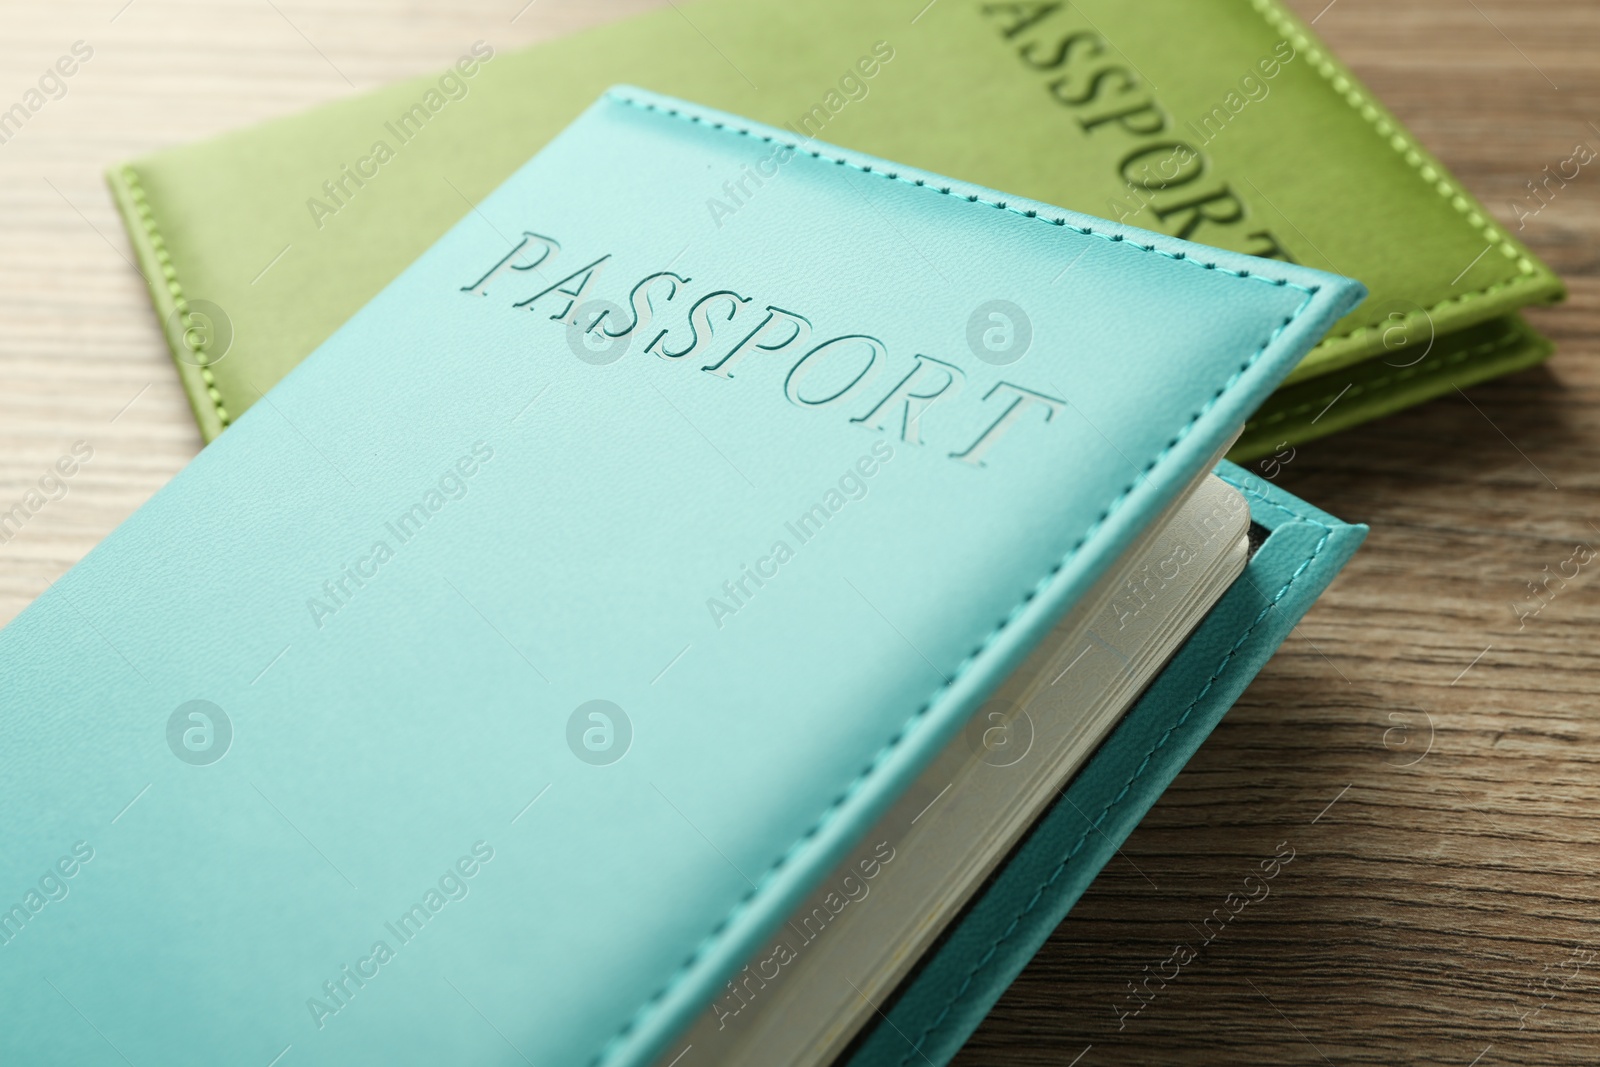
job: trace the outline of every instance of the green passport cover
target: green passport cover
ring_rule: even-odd
[[[506,55],[479,41],[449,71],[346,99],[307,113],[114,167],[108,174],[204,437],[214,437],[607,87],[620,79],[743,114],[816,138],[1022,195],[1231,250],[1282,258],[1359,278],[1371,298],[1338,324],[1248,425],[1232,456],[1250,459],[1543,360],[1552,347],[1520,320],[1516,308],[1562,297],[1561,281],[1492,219],[1290,12],[1271,0],[1085,0],[1079,3],[893,2],[889,0],[702,0]],[[761,176],[734,172],[706,204],[704,226],[715,230],[760,190]]]

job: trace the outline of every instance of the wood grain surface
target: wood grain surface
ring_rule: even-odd
[[[1343,518],[1372,525],[1370,541],[1219,728],[959,1056],[959,1064],[1259,1064],[1600,1064],[1600,557],[1531,599],[1528,584],[1573,570],[1580,545],[1600,550],[1600,166],[1582,171],[1521,233],[1570,284],[1570,303],[1531,316],[1560,346],[1551,363],[1300,449],[1278,482]],[[100,174],[109,162],[217,133],[446,65],[474,38],[511,48],[654,5],[640,2],[478,0],[426,6],[382,0],[101,0],[44,4],[8,1],[0,27],[0,108],[8,106],[76,39],[92,43],[95,57],[0,153],[0,511],[81,440],[94,450],[65,492],[0,549],[0,621],[12,617],[174,474],[201,446]],[[1600,147],[1600,5],[1584,0],[1290,0],[1367,82],[1503,221],[1515,227],[1510,201],[1582,141]],[[1216,933],[1228,897],[1265,858],[1293,849],[1264,898],[1247,906]],[[1179,973],[1139,1001],[1129,992],[1184,944],[1198,951]]]

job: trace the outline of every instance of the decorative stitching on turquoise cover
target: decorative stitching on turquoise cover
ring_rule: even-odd
[[[1257,489],[1235,480],[1222,473],[1217,473],[1217,477],[1248,497],[1280,512],[1292,521],[1302,521],[1326,530],[1332,530],[1328,525],[1306,515],[1293,510],[1276,501],[1270,499]]]
[[[804,148],[799,144],[758,133],[752,130],[636,99],[615,91],[607,91],[606,99],[639,109],[668,115],[684,121],[779,145],[868,174],[969,202],[978,203],[1056,226],[1068,226],[1066,219],[1041,216],[1036,210],[1011,207],[1004,201],[993,201],[969,194],[956,194],[950,186],[931,186],[921,179],[907,179],[892,171],[884,171],[840,157]],[[1077,233],[1115,243],[1127,243],[1130,247],[1211,270],[1277,287],[1292,288],[1310,295],[1320,290],[1317,286],[1309,287],[1256,274],[1246,270],[1231,270],[1209,261],[1196,259],[1183,252],[1172,252],[1128,240],[1124,234],[1105,233],[1088,226],[1073,226]]]
[[[1268,278],[1129,241],[1122,234],[1105,234],[1088,227],[1074,227],[1078,232],[1182,262],[1279,287],[1291,287],[1306,294],[1305,299],[1238,368],[1218,390],[1130,481],[1047,573],[1034,583],[1005,617],[970,651],[952,673],[907,720],[806,830],[778,856],[718,923],[713,927],[665,983],[645,1000],[589,1061],[592,1067],[603,1064],[657,1003],[666,997],[793,855],[826,826],[831,818],[871,777],[938,700],[1035,597],[1039,595],[1156,466],[1185,438],[1194,425],[1226,394],[1311,303],[1319,289]],[[1056,226],[1067,226],[1065,219],[1043,217],[1035,211],[1008,207],[1004,201],[987,201],[973,195],[954,194],[951,188],[930,186],[920,179],[908,179],[839,157],[808,151],[811,155],[879,177],[953,197],[954,202],[980,203]],[[747,129],[630,97],[615,91],[605,94],[607,100],[741,136],[777,143],[802,151],[799,146]]]
[[[1050,876],[1038,885],[1028,902],[1013,916],[1012,921],[972,967],[936,1017],[918,1036],[900,1060],[897,1067],[906,1067],[913,1053],[920,1053],[921,1044],[941,1026],[955,1005],[965,994],[979,971],[991,960],[1002,944],[1014,934],[1023,919],[1042,899],[1045,891],[1061,876],[1092,833],[1097,831],[1106,817],[1125,798],[1135,782],[1149,765],[1153,756],[1186,721],[1194,709],[1221,677],[1239,650],[1270,611],[1282,600],[1292,586],[1312,565],[1331,537],[1334,528],[1313,518],[1293,511],[1223,474],[1218,474],[1223,481],[1261,503],[1274,508],[1296,521],[1308,523],[1324,531],[1311,553],[1290,576],[1230,648],[1211,675],[1182,713],[1149,750],[1118,793],[1102,810],[1067,852]]]

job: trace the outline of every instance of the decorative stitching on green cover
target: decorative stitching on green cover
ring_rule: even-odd
[[[654,994],[647,998],[605,1043],[590,1061],[591,1065],[603,1064],[630,1032],[636,1029],[654,1006],[666,997],[774,876],[804,844],[816,836],[843,805],[876,773],[879,767],[971,665],[1048,585],[1128,498],[1149,473],[1185,438],[1195,424],[1222,398],[1314,300],[1317,289],[1225,269],[1178,254],[1165,252],[1129,241],[1131,247],[1269,284],[1292,287],[1306,293],[1305,299],[1272,332],[1268,339],[1240,365],[1224,384],[1129,482],[1049,571],[1034,583],[1015,605],[914,712],[799,837],[777,857]],[[789,144],[751,130],[609,92],[605,98],[643,110],[669,115],[687,122],[772,143]],[[951,188],[940,188],[813,151],[808,153],[892,181],[897,181],[952,196]],[[1065,225],[1065,220],[1047,218],[1034,211],[1008,208],[1004,202],[985,201],[975,196],[955,194],[956,201],[980,203],[1055,225]],[[1087,228],[1079,231],[1120,243],[1124,236],[1102,234]]]
[[[118,173],[126,186],[143,230],[184,328],[179,335],[179,343],[197,359],[194,365],[198,370],[221,426],[225,428],[231,423],[214,375],[208,366],[200,361],[201,351],[189,342],[188,331],[192,326],[188,301],[178,280],[177,274],[137,174],[128,166],[123,166]]]
[[[1347,390],[1352,397],[1449,366],[1453,366],[1470,359],[1515,347],[1524,341],[1523,335],[1513,331],[1505,337],[1415,365],[1364,383],[1350,385]],[[1342,391],[1280,411],[1275,411],[1260,419],[1246,422],[1245,432],[1270,426],[1313,410],[1321,410],[1343,395]]]
[[[1407,321],[1419,315],[1428,315],[1454,303],[1466,303],[1515,285],[1527,277],[1541,273],[1540,269],[1497,231],[1494,225],[1475,209],[1463,190],[1438,168],[1427,162],[1410,136],[1397,124],[1384,117],[1375,105],[1295,23],[1274,0],[1251,0],[1252,5],[1270,26],[1290,39],[1295,48],[1307,52],[1313,66],[1347,104],[1372,126],[1379,137],[1395,151],[1482,236],[1492,245],[1498,244],[1502,254],[1516,263],[1520,277],[1497,283],[1484,289],[1448,298],[1429,308],[1409,313],[1400,321]],[[1320,344],[1347,339],[1376,327],[1369,323],[1339,335],[1329,335]]]
[[[1046,216],[1035,210],[1012,207],[1004,201],[993,201],[969,194],[957,194],[950,186],[931,186],[919,178],[911,179],[900,176],[897,172],[881,170],[843,158],[804,148],[799,144],[758,133],[742,127],[702,117],[634,98],[615,92],[608,92],[605,98],[642,110],[668,115],[687,122],[786,147],[860,172],[969,202],[982,204],[1055,226],[1068,227],[1066,219]],[[1300,285],[1284,279],[1274,279],[1246,270],[1233,270],[1182,252],[1172,252],[1128,240],[1126,235],[1102,232],[1089,226],[1072,226],[1076,232],[1114,243],[1123,243],[1142,251],[1199,267],[1277,287],[1294,288],[1311,296],[1321,287]]]
[[[1145,771],[1156,753],[1185,722],[1199,703],[1222,676],[1238,652],[1269,612],[1275,608],[1292,586],[1312,565],[1331,537],[1334,528],[1316,520],[1292,511],[1222,474],[1217,474],[1223,481],[1298,520],[1317,527],[1325,531],[1310,554],[1290,576],[1227,652],[1211,675],[1182,713],[1149,750],[1115,797],[1111,799],[1066,853],[1054,871],[1038,885],[1027,903],[1015,913],[1010,923],[969,970],[961,984],[950,996],[937,1016],[912,1042],[896,1067],[906,1067],[913,1053],[921,1054],[921,1044],[942,1025],[957,1001],[965,995],[977,974],[994,956],[999,949],[1018,929],[1022,921],[1041,901],[1046,890],[1059,879],[1093,832],[1097,832],[1107,816],[1127,795],[1134,783]]]

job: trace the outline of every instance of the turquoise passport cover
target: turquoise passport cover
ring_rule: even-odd
[[[842,1060],[852,1067],[904,1067],[948,1063],[1231,706],[1363,541],[1367,527],[1339,521],[1234,464],[1223,462],[1215,473],[1243,493],[1262,538],[1241,576],[1073,780],[936,946]]]
[[[1207,249],[817,145],[798,152],[781,132],[634,90],[612,90],[447,234],[0,635],[8,683],[0,697],[0,863],[11,908],[0,927],[1,1061],[22,1063],[641,1064],[657,1054],[1142,527],[1217,455],[1237,427],[1362,291],[1358,283],[1294,266]],[[770,177],[734,218],[707,225],[703,197],[746,166]]]

